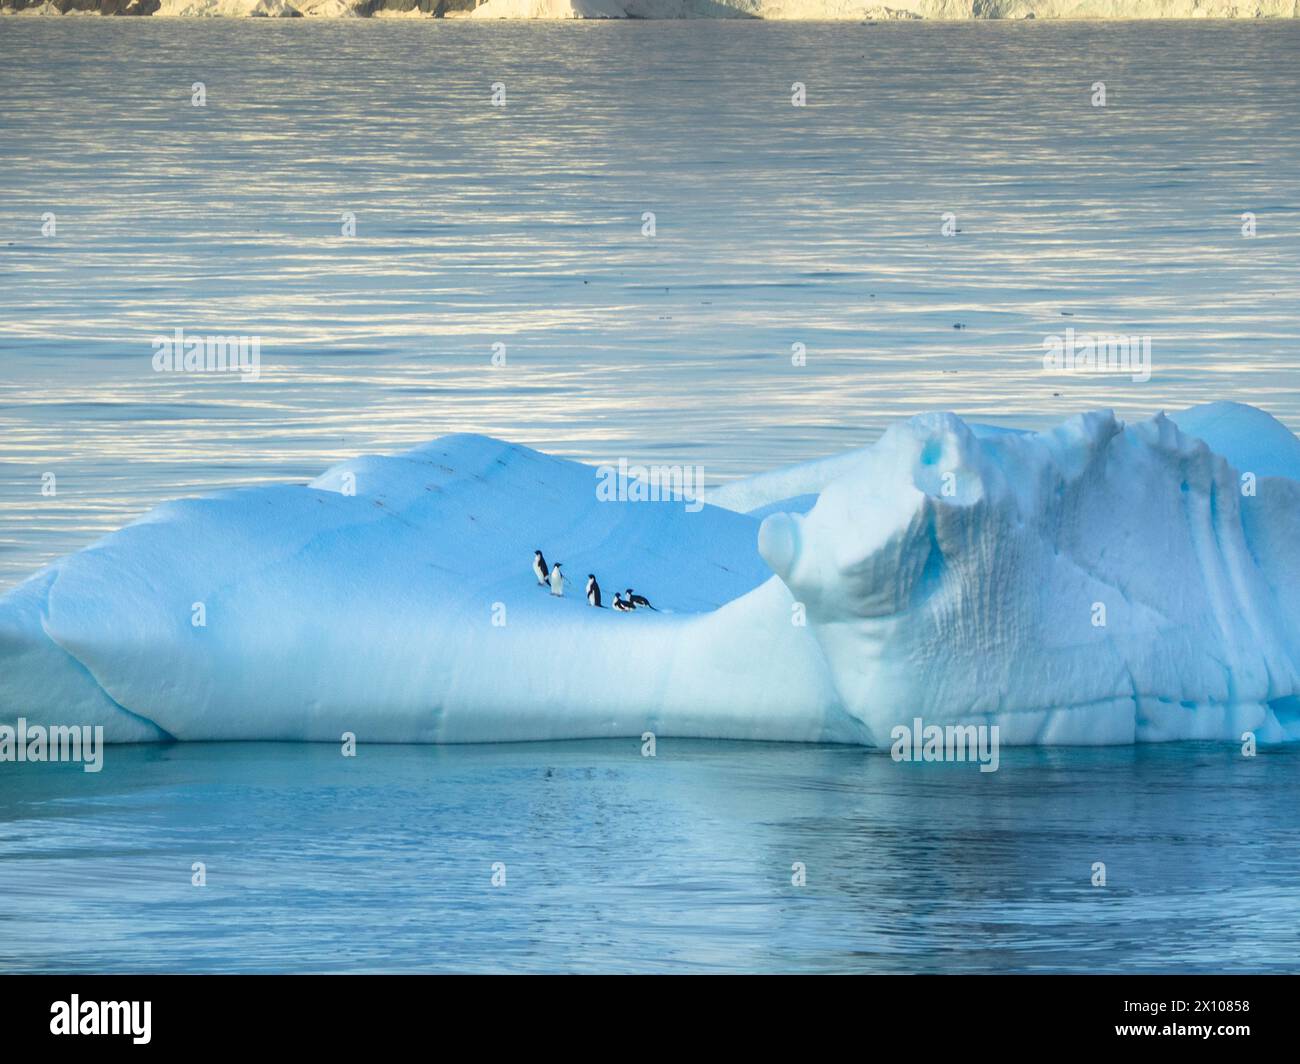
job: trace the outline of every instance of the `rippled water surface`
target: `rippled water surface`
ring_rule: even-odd
[[[710,483],[863,444],[894,418],[932,407],[1033,428],[1097,405],[1135,416],[1224,397],[1260,404],[1300,430],[1300,23],[839,25],[728,23],[535,24],[4,19],[0,41],[0,589],[172,496],[274,479],[302,480],[361,450],[395,450],[453,430],[488,433],[581,459],[702,463]],[[1300,955],[1300,824],[1294,796],[1300,753],[1185,744],[1135,749],[1005,751],[995,774],[964,765],[901,765],[859,749],[663,741],[651,760],[633,742],[362,749],[354,760],[325,745],[202,744],[109,749],[105,769],[0,764],[0,970],[948,971],[1289,970]],[[1153,379],[1045,376],[1042,339],[1066,328],[1152,336]],[[261,381],[153,373],[151,338],[174,329],[262,338]],[[808,107],[790,106],[792,82],[807,84]],[[492,83],[506,84],[506,107],[490,106]],[[1256,214],[1258,236],[1241,236],[1244,211]],[[961,232],[940,235],[946,210]],[[1089,103],[1100,79],[1109,105]]]
[[[982,775],[973,764],[906,764],[853,748],[660,740],[655,759],[642,758],[638,741],[460,747],[366,747],[349,760],[336,747],[284,744],[190,744],[109,749],[102,772],[24,765],[0,774],[0,970],[405,971],[1274,971],[1295,970],[1300,952],[1300,843],[1294,799],[1300,751],[1269,751],[1245,760],[1236,748],[1188,744],[1122,749],[1004,750],[998,771]],[[207,886],[191,885],[195,861],[206,866]],[[1106,886],[1091,885],[1097,861],[1106,864]],[[794,863],[806,867],[806,885],[792,886]],[[504,885],[491,884],[496,863],[504,864]]]
[[[452,430],[489,433],[583,459],[702,463],[709,483],[865,443],[893,418],[932,407],[1034,427],[1101,404],[1133,416],[1222,397],[1255,402],[1300,429],[1300,61],[1300,23],[852,24],[747,23],[489,24],[425,21],[4,19],[0,37],[0,588],[171,496],[270,479],[304,479],[361,450],[395,450]],[[150,340],[181,326],[192,333],[260,335],[265,369],[259,384],[153,373]],[[1042,339],[1065,328],[1152,336],[1153,380],[1044,376]],[[1256,213],[1258,237],[1242,238],[1242,212]],[[791,107],[792,82],[806,84],[808,107]],[[41,496],[41,473],[55,472],[58,496]],[[960,233],[941,236],[943,212],[955,212]],[[1090,105],[1096,80],[1107,83],[1107,107]],[[807,366],[791,366],[791,344],[806,344]],[[642,212],[656,213],[656,236],[642,237]],[[341,236],[343,212],[356,214],[356,237]],[[205,84],[207,107],[191,106],[193,82]],[[55,212],[57,234],[40,236],[45,211]],[[490,106],[495,82],[506,85],[506,107]],[[506,344],[506,366],[489,363],[496,342]]]

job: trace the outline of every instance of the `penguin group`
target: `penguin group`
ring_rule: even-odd
[[[551,595],[558,597],[563,597],[564,579],[561,569],[562,563],[558,562],[548,566],[541,550],[534,551],[533,570],[539,586],[549,587]],[[633,588],[628,588],[624,599],[621,592],[616,592],[611,608],[617,612],[629,612],[642,607],[658,612],[645,596],[635,594]],[[585,595],[589,604],[597,608],[603,608],[601,590],[594,574],[588,574],[585,589]]]
[[[557,562],[549,568],[541,551],[537,549],[534,553],[533,570],[540,586],[549,586],[552,595],[559,597],[563,595],[563,586],[564,580],[561,570],[561,563]]]

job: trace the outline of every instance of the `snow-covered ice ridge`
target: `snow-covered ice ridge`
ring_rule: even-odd
[[[721,487],[698,513],[679,502],[599,501],[595,468],[483,436],[449,435],[397,456],[360,456],[304,485],[274,485],[170,502],[85,550],[58,561],[0,599],[0,722],[103,725],[108,740],[284,740],[458,742],[656,735],[887,744],[892,727],[912,722],[998,724],[1006,744],[1109,744],[1186,739],[1285,741],[1300,739],[1300,441],[1266,412],[1223,402],[1127,425],[1106,411],[1080,415],[1043,434],[970,426],[952,414],[926,414],[895,424],[871,447]],[[589,571],[612,593],[631,585],[663,612],[594,610],[579,593]],[[565,564],[571,593],[558,599],[538,586],[530,567],[534,548]]]
[[[886,5],[874,0],[10,0],[0,8],[0,14],[38,15],[85,14],[208,17],[467,17],[493,19],[617,19],[750,18],[797,20],[986,19],[1184,19],[1199,18],[1226,19],[1300,16],[1300,0],[891,0]]]

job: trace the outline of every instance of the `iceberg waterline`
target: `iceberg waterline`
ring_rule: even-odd
[[[308,485],[275,485],[171,502],[87,549],[58,561],[0,599],[0,721],[103,725],[107,741],[236,739],[413,742],[471,742],[655,735],[887,744],[896,724],[998,724],[1003,743],[1108,744],[1185,739],[1284,741],[1300,738],[1300,607],[1289,592],[1300,572],[1300,441],[1267,414],[1246,405],[1218,404],[1126,425],[1106,411],[1080,415],[1043,434],[971,427],[953,414],[925,414],[893,425],[872,447],[721,488],[712,497],[751,510],[598,500],[595,468],[482,436],[447,436],[395,457],[364,456],[335,467]],[[664,612],[624,614],[590,608],[578,592],[589,571],[611,592],[634,585]],[[538,546],[571,574],[570,593],[558,600],[538,586],[529,565]]]

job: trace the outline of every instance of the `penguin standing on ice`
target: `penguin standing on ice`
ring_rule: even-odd
[[[547,564],[540,550],[535,550],[534,554],[533,569],[538,581],[538,585],[545,586],[548,582],[548,578],[549,572]]]
[[[549,581],[552,595],[560,598],[563,594],[563,585],[564,581],[561,571],[561,563],[557,562],[550,568]]]
[[[621,597],[621,593],[616,592],[612,606],[613,610],[620,612],[627,612],[635,610],[635,606],[624,601]]]
[[[589,574],[585,590],[587,599],[590,605],[598,608],[602,607],[601,595],[600,588],[593,573]]]
[[[627,592],[627,599],[631,604],[633,608],[642,607],[646,607],[658,613],[657,609],[643,596],[634,594],[633,589],[628,587]]]

